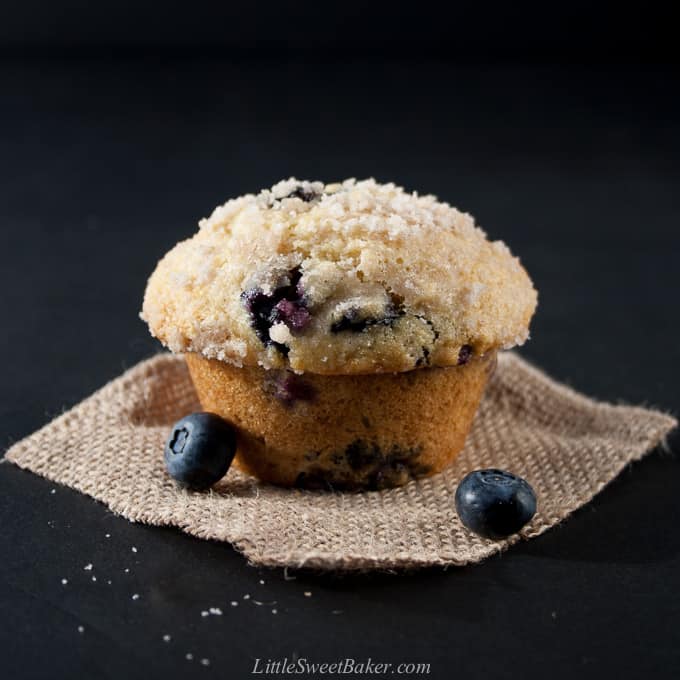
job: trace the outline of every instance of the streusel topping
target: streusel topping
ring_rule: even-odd
[[[404,371],[430,365],[455,365],[494,348],[507,348],[524,343],[538,297],[526,272],[502,241],[489,241],[472,217],[431,196],[405,192],[401,187],[368,180],[326,184],[290,179],[259,193],[230,200],[200,222],[200,229],[193,237],[177,244],[158,264],[149,281],[141,315],[154,335],[174,352],[195,352],[240,366],[252,365],[328,374]]]

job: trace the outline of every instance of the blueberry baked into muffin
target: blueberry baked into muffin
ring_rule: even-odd
[[[403,485],[413,478],[441,471],[461,450],[499,350],[524,343],[538,297],[525,270],[501,241],[489,241],[472,217],[431,196],[408,193],[398,186],[367,180],[327,184],[289,179],[259,193],[230,200],[201,222],[199,232],[167,252],[148,281],[142,314],[152,333],[173,352],[184,354],[203,408],[232,422],[238,429],[237,465],[261,479],[285,486],[339,489],[377,489]]]

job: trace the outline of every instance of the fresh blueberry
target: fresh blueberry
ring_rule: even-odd
[[[517,532],[532,518],[536,511],[536,496],[531,486],[524,479],[509,472],[497,469],[484,469],[474,471],[465,476],[458,486],[455,496],[456,509],[463,525],[475,533],[488,539],[499,540]]]
[[[199,412],[188,415],[176,422],[166,443],[164,455],[166,467],[169,474],[182,485],[199,490],[207,489],[221,479],[227,472],[236,452],[236,434],[234,428],[227,422],[215,414],[204,412]]]

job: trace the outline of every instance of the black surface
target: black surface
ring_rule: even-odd
[[[518,3],[487,0],[483,3],[453,2],[396,3],[390,0],[328,5],[310,0],[296,0],[295,4],[266,0],[227,3],[219,0],[194,0],[190,5],[180,0],[165,0],[161,8],[152,0],[104,0],[94,3],[84,0],[27,0],[0,5],[0,52],[20,52],[107,53],[124,51],[245,52],[251,57],[267,52],[280,56],[281,52],[302,52],[315,59],[319,52],[334,52],[344,59],[354,54],[422,56],[427,53],[454,55],[459,59],[500,58],[551,58],[647,61],[680,57],[675,21],[677,9],[669,2],[647,2],[644,6],[612,0],[547,3],[534,0]]]
[[[5,61],[0,64],[0,289],[3,293],[0,435],[4,444],[15,442],[157,348],[136,316],[146,279],[158,258],[218,202],[290,175],[328,179],[371,175],[435,194],[473,213],[493,237],[502,237],[521,255],[541,294],[532,340],[521,352],[562,380],[598,398],[648,404],[677,412],[680,321],[677,314],[680,201],[680,122],[676,72],[668,67],[459,67],[433,61],[420,62],[150,61]],[[86,497],[6,464],[0,465],[1,677],[96,678],[248,677],[255,658],[307,657],[318,662],[342,659],[430,663],[432,678],[677,677],[680,670],[680,535],[676,523],[680,474],[676,455],[658,451],[627,470],[590,504],[556,529],[476,567],[402,574],[343,577],[302,573],[288,582],[282,572],[251,568],[231,547],[190,538],[175,530],[132,525]],[[200,611],[216,605],[225,615],[202,618]]]

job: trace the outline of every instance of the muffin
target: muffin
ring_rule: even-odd
[[[444,469],[461,450],[499,351],[525,342],[538,297],[525,270],[501,241],[490,241],[470,216],[433,197],[409,193],[396,185],[350,179],[334,185],[290,179],[263,191],[228,201],[200,223],[199,232],[167,252],[148,281],[141,315],[154,335],[174,353],[183,353],[203,408],[229,420],[239,430],[237,465],[262,480],[286,486],[338,489],[376,489],[397,486]]]

